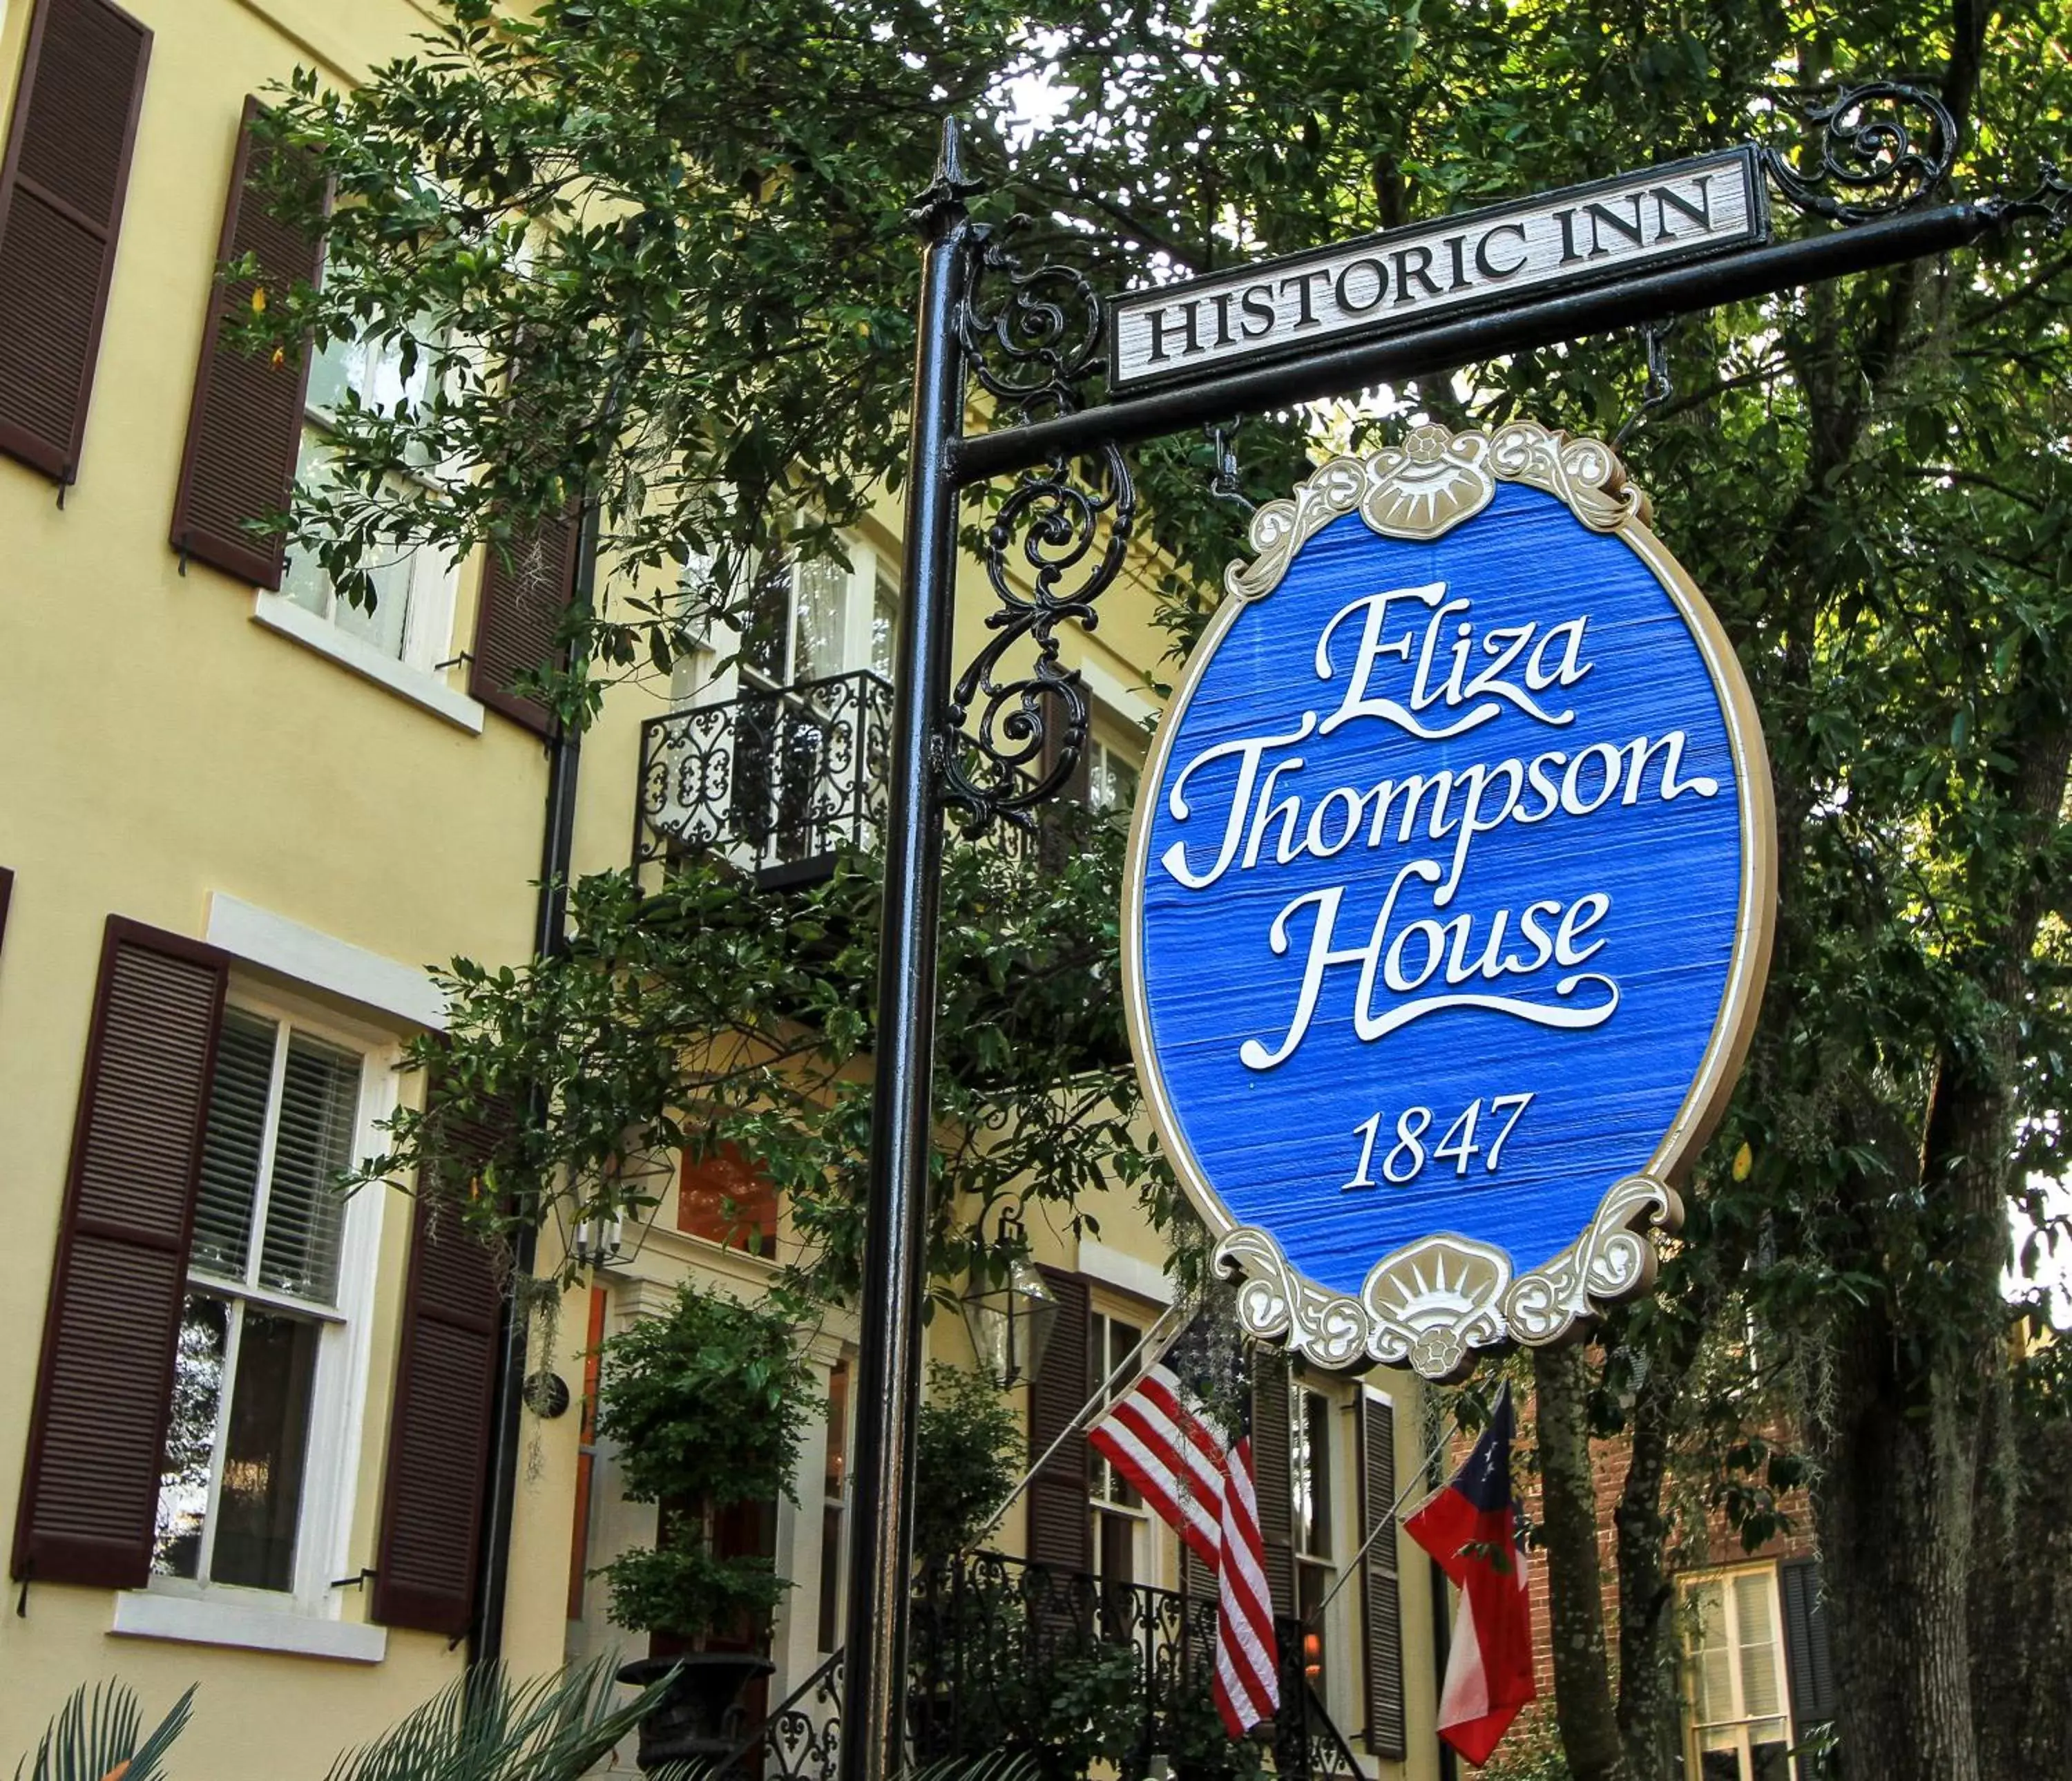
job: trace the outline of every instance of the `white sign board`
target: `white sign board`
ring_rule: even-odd
[[[1766,241],[1770,221],[1754,149],[1746,146],[1498,207],[1422,223],[1343,245],[1116,298],[1109,385],[1116,395],[1414,327],[1697,258]]]

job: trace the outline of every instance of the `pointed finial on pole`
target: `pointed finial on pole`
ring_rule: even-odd
[[[914,223],[931,238],[939,234],[952,215],[963,216],[964,199],[985,189],[982,183],[968,179],[964,167],[960,126],[955,115],[946,115],[943,120],[939,155],[932,184],[918,197],[909,213]]]
[[[940,146],[935,175],[935,184],[953,187],[962,184],[964,179],[961,155],[960,131],[955,114],[948,114],[943,118]]]

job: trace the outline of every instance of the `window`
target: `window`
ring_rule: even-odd
[[[1141,767],[1134,756],[1097,733],[1091,738],[1087,799],[1092,809],[1126,824],[1133,809],[1141,780]]]
[[[1091,1550],[1095,1574],[1104,1585],[1123,1590],[1139,1580],[1137,1549],[1140,1530],[1148,1526],[1147,1511],[1140,1493],[1102,1454],[1090,1449],[1089,1491],[1092,1520]],[[1135,1383],[1132,1370],[1119,1372],[1135,1355],[1144,1336],[1141,1328],[1104,1313],[1094,1312],[1089,1323],[1090,1393],[1113,1380],[1110,1398]]]
[[[349,1318],[348,1203],[333,1183],[354,1159],[368,1061],[363,1053],[302,1028],[278,1012],[234,1005],[224,1014],[203,1150],[187,1299],[177,1343],[172,1412],[162,1466],[153,1570],[159,1578],[289,1594],[321,1594],[330,1563],[328,1517],[310,1509],[336,1487],[340,1466],[325,1463],[333,1433],[343,1426],[344,1338]]]
[[[752,585],[746,627],[740,640],[742,673],[765,688],[783,688],[817,681],[840,672],[847,654],[850,571],[828,556],[800,561],[786,551],[767,562]]]
[[[876,574],[871,622],[870,657],[872,670],[889,682],[892,679],[899,601],[898,583],[890,566],[881,560]]]
[[[818,1614],[818,1650],[831,1654],[841,1643],[848,1409],[850,1369],[846,1359],[836,1363],[830,1373],[828,1388],[827,1444],[822,1488],[822,1528]]]
[[[290,556],[282,582],[282,596],[380,656],[428,671],[444,656],[450,635],[454,576],[437,552],[422,547],[402,549],[365,565],[378,597],[371,612],[343,598],[317,560]],[[400,350],[393,342],[333,341],[323,348],[312,366],[296,475],[298,486],[319,485],[334,477],[335,455],[330,442],[334,415],[352,398],[364,409],[393,409],[401,401],[421,401],[426,393],[432,366],[421,357],[409,377],[404,375]]]
[[[787,551],[767,559],[751,585],[735,665],[726,829],[752,854],[757,870],[817,869],[841,845],[865,842],[889,747],[891,700],[883,681],[890,675],[898,597],[890,563],[868,544],[846,536],[840,541],[847,563],[826,555],[803,560]],[[730,696],[724,675],[709,690],[720,701]]]
[[[25,24],[20,74],[11,121],[0,110],[6,135],[5,185],[0,185],[0,337],[9,347],[0,419],[6,422],[5,451],[66,486],[76,479],[101,320],[108,301],[152,34],[106,0],[75,0],[73,5],[37,4]]]
[[[677,1222],[679,1231],[767,1258],[774,1256],[779,1211],[777,1189],[767,1173],[731,1143],[722,1140],[698,1159],[689,1147],[683,1152],[679,1187]]]
[[[1325,1396],[1298,1385],[1291,1385],[1289,1394],[1290,1509],[1297,1573],[1297,1613],[1304,1623],[1304,1669],[1313,1686],[1323,1692],[1325,1669],[1319,1611],[1334,1583],[1331,1404]]]
[[[1686,1585],[1684,1594],[1687,1687],[1690,1721],[1687,1771],[1691,1781],[1794,1781],[1779,1637],[1775,1571],[1764,1565],[1700,1579]]]
[[[739,664],[746,687],[765,691],[796,687],[867,668],[886,680],[890,677],[898,600],[896,567],[890,559],[861,540],[844,535],[838,542],[849,562],[828,554],[803,560],[787,549],[767,560],[750,586],[746,626],[740,636]]]

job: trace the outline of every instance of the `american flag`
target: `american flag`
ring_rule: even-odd
[[[1235,1738],[1276,1716],[1280,1704],[1279,1663],[1257,1508],[1250,1429],[1250,1392],[1243,1381],[1242,1353],[1234,1335],[1210,1314],[1192,1321],[1089,1433],[1089,1440],[1131,1483],[1212,1572],[1217,1582],[1218,1610],[1214,1696],[1225,1727]]]

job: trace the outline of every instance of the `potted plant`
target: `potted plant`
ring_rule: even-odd
[[[987,1380],[938,1359],[929,1365],[929,1395],[919,1412],[916,1439],[916,1470],[919,1483],[914,1512],[914,1557],[926,1569],[939,1569],[974,1545],[989,1531],[997,1512],[1014,1488],[1018,1474],[1018,1457],[1026,1438],[1012,1409]]]
[[[732,1746],[742,1690],[773,1668],[764,1651],[771,1614],[788,1586],[765,1553],[722,1551],[716,1533],[783,1495],[791,1499],[801,1433],[818,1406],[788,1312],[779,1303],[749,1304],[686,1282],[668,1310],[607,1341],[601,1348],[597,1429],[616,1446],[624,1496],[657,1506],[657,1540],[602,1567],[615,1623],[650,1636],[650,1656],[623,1666],[619,1680],[643,1687],[674,1673],[667,1697],[640,1725],[640,1767],[718,1755]]]

